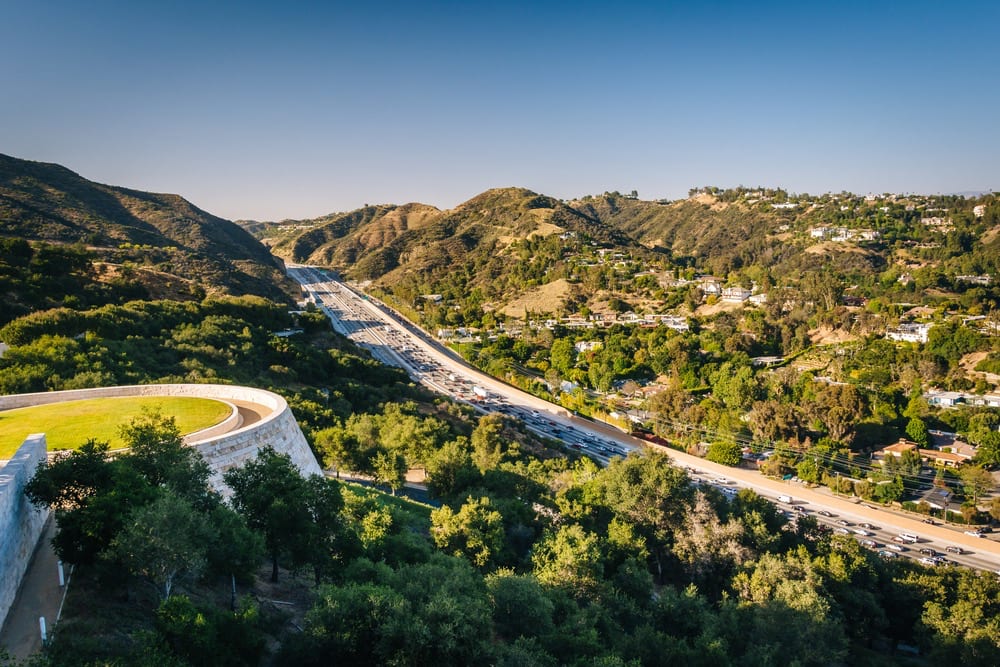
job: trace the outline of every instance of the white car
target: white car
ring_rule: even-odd
[[[981,532],[977,530],[968,530],[963,532],[967,535],[968,535],[980,538],[984,538],[984,533]]]

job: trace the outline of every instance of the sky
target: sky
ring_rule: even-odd
[[[683,198],[692,186],[780,186],[792,192],[954,192],[1000,190],[1000,3],[955,1],[701,2],[566,2],[212,1],[0,0],[0,153],[63,165],[92,180],[143,190],[175,193],[224,218],[267,220],[313,217],[375,203],[423,202],[448,209],[491,187],[520,186],[563,199],[611,191],[637,191],[642,199]]]

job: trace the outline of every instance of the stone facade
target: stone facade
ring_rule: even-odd
[[[10,460],[0,468],[0,625],[1,627],[17,593],[22,578],[43,530],[49,512],[31,504],[23,494],[24,487],[32,477],[39,463],[45,460],[47,447],[44,434],[36,434],[28,437]]]

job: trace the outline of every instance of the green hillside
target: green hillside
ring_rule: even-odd
[[[25,267],[36,260],[39,248],[65,255],[68,246],[81,265],[73,280],[77,283],[127,283],[131,297],[199,298],[207,294],[257,294],[283,300],[285,280],[281,268],[264,246],[236,224],[204,212],[178,195],[149,193],[92,182],[59,165],[28,161],[0,154],[0,237],[28,241],[35,252],[19,249]],[[28,287],[18,282],[25,278],[16,260],[7,257],[0,272],[9,302],[21,305],[18,311],[60,304],[60,294],[46,294],[42,303],[32,302],[43,295],[25,296]],[[51,271],[25,271],[50,276]]]

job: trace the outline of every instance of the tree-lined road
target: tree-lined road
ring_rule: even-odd
[[[307,297],[331,319],[334,329],[370,351],[374,357],[387,364],[403,368],[416,381],[457,400],[468,402],[484,412],[502,412],[518,418],[538,434],[559,440],[601,462],[649,445],[608,425],[579,418],[562,408],[481,373],[399,314],[363,295],[316,267],[289,264],[287,273],[301,284]],[[660,448],[696,480],[723,488],[747,487],[774,501],[791,515],[807,514],[833,529],[876,543],[875,549],[918,559],[930,557],[919,549],[932,550],[944,561],[1000,573],[1000,545],[992,539],[971,536],[947,526],[926,524],[920,520],[833,495],[824,489],[811,489],[798,484],[768,478],[754,471],[724,466],[668,448]],[[917,544],[893,542],[902,532],[920,537]],[[793,503],[778,503],[780,496],[791,496]],[[949,547],[964,553],[946,552]]]

